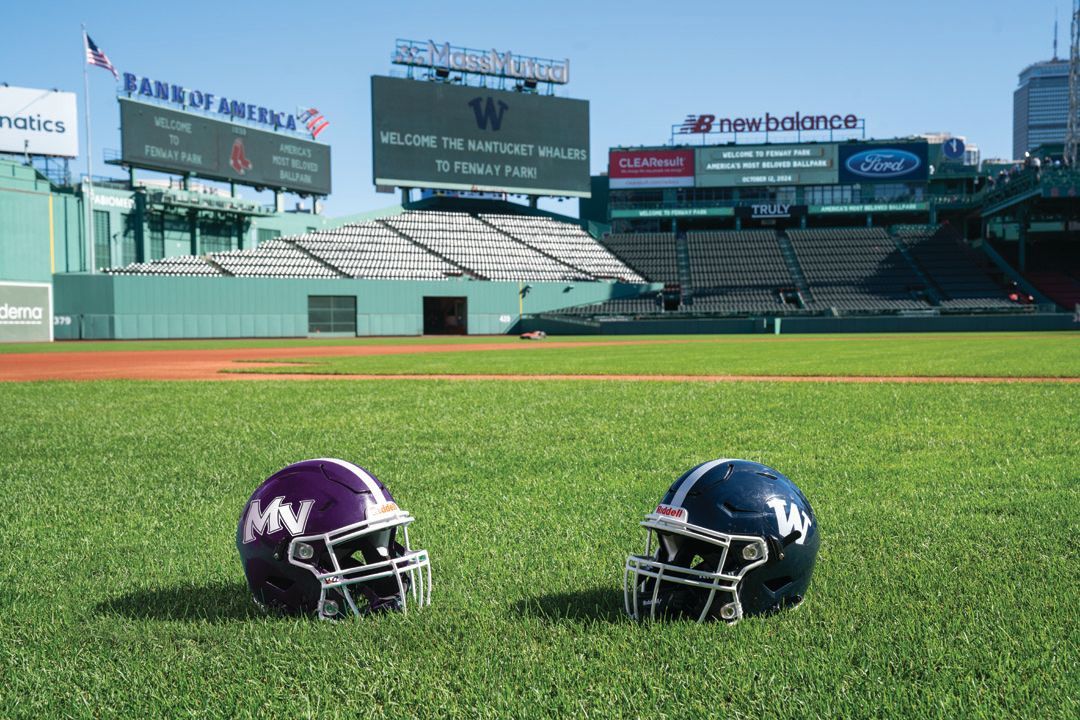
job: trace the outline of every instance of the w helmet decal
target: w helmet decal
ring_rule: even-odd
[[[799,531],[799,536],[794,542],[800,545],[804,544],[812,522],[808,514],[801,511],[795,502],[789,502],[779,498],[768,500],[767,505],[773,509],[775,513],[778,527],[778,533],[780,537],[786,537],[795,531]]]

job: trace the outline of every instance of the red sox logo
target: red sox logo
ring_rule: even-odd
[[[242,176],[253,167],[251,162],[246,156],[245,149],[241,138],[236,138],[233,143],[230,158],[230,165],[235,172]]]

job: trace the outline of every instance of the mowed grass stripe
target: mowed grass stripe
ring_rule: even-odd
[[[579,347],[545,347],[541,342],[528,348],[474,352],[440,352],[385,356],[296,358],[294,366],[269,368],[239,367],[237,371],[294,374],[521,374],[526,375],[567,374],[688,375],[913,376],[945,377],[962,376],[993,377],[1080,377],[1080,333],[871,335],[823,336],[725,336],[708,338],[670,338],[663,343],[594,345]]]
[[[8,520],[1,524],[0,656],[6,669],[0,697],[5,716],[449,717],[603,716],[614,717],[1077,717],[1077,618],[1078,390],[1067,385],[795,385],[789,384],[342,382],[307,383],[55,383],[0,386],[0,466]],[[627,553],[642,547],[638,521],[679,473],[696,462],[723,454],[772,463],[798,481],[814,504],[824,539],[809,600],[797,612],[725,626],[635,625],[621,617],[621,567]],[[293,460],[328,454],[362,462],[387,481],[400,503],[418,516],[413,539],[433,553],[435,604],[425,612],[335,624],[258,617],[247,598],[233,542],[238,510],[261,478]]]

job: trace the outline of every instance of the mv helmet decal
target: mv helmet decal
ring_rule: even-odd
[[[778,533],[781,538],[786,538],[794,532],[798,531],[798,538],[793,541],[797,544],[804,545],[812,522],[808,514],[802,511],[794,501],[789,502],[781,498],[773,498],[766,503],[775,513],[778,529]]]
[[[284,503],[285,496],[278,496],[273,499],[263,511],[260,500],[256,499],[249,504],[242,521],[243,535],[243,543],[253,542],[257,535],[271,534],[281,531],[283,526],[292,536],[303,535],[315,500],[302,500],[298,511],[293,509],[293,503]]]

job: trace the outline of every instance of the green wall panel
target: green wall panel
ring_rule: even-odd
[[[58,274],[53,276],[56,313],[76,318],[96,315],[107,319],[83,322],[83,328],[92,327],[95,337],[148,338],[183,337],[274,337],[307,335],[308,295],[337,295],[357,297],[357,335],[421,335],[423,328],[422,305],[425,296],[464,296],[468,300],[470,334],[507,333],[518,320],[520,284],[470,281],[412,281],[170,277]],[[638,293],[641,287],[604,283],[535,283],[522,301],[527,313],[536,313]]]

